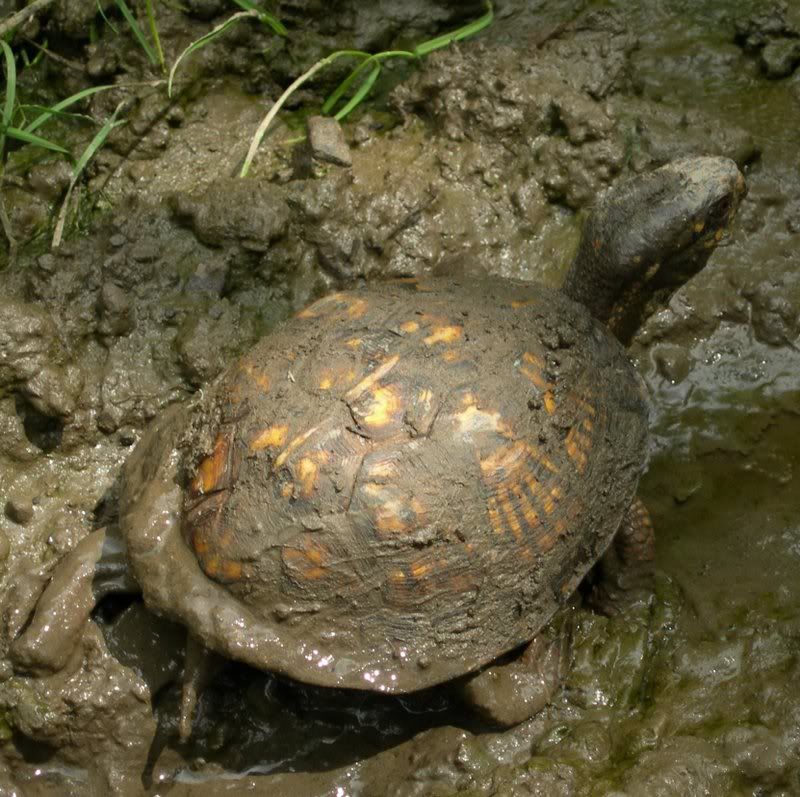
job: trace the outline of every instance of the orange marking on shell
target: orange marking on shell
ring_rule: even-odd
[[[398,500],[389,500],[377,509],[375,513],[375,521],[377,529],[381,532],[396,533],[403,533],[409,531],[409,526],[403,519],[401,513],[403,506]]]
[[[251,451],[257,451],[269,447],[279,447],[284,446],[288,432],[288,425],[274,425],[266,429],[255,438],[249,447]]]
[[[557,406],[555,400],[553,396],[552,391],[549,390],[544,393],[544,402],[545,408],[548,414],[551,415],[556,411]]]
[[[534,300],[530,299],[525,300],[512,300],[510,304],[512,308],[517,309],[528,306],[533,303]]]
[[[444,351],[441,356],[443,361],[450,364],[461,360],[462,356],[461,352],[453,349],[449,349]]]
[[[526,523],[531,530],[539,525],[539,519],[534,507],[521,487],[520,483],[515,483],[512,488],[519,502],[520,508]]]
[[[721,241],[724,236],[725,232],[724,228],[720,228],[715,232],[714,236],[714,240],[717,242]]]
[[[457,424],[460,434],[465,435],[483,432],[495,432],[505,437],[512,437],[511,427],[505,422],[499,412],[489,412],[481,410],[474,404],[470,404],[461,413],[456,413],[453,417]]]
[[[347,340],[345,344],[348,348],[354,349],[360,347],[363,342],[363,338],[352,338]]]
[[[304,457],[300,459],[297,468],[297,474],[300,484],[300,493],[303,498],[310,498],[314,490],[318,478],[319,470],[319,466],[311,457]]]
[[[539,369],[543,369],[545,367],[545,363],[543,359],[538,355],[534,353],[526,351],[524,352],[522,357],[523,361]]]
[[[442,342],[447,343],[452,343],[461,338],[463,331],[463,327],[459,325],[448,325],[446,326],[435,326],[432,330],[431,334],[424,338],[424,342],[428,347]]]
[[[219,572],[219,556],[211,554],[213,555],[201,559],[201,566],[206,575],[213,577]]]
[[[328,569],[326,565],[330,560],[330,552],[328,548],[320,543],[306,538],[299,548],[290,547],[284,548],[282,553],[285,563],[295,570],[299,571],[301,575],[307,579],[318,579],[328,574]]]
[[[281,493],[283,497],[288,499],[293,495],[294,491],[293,487],[291,483],[284,484],[281,490]]]
[[[407,321],[400,324],[400,329],[405,333],[410,334],[416,332],[419,328],[419,323],[415,321]]]
[[[431,564],[417,562],[410,565],[410,572],[413,578],[418,580],[422,578],[430,572],[432,568]]]
[[[195,495],[206,494],[216,489],[227,468],[228,450],[228,437],[220,432],[215,442],[212,454],[205,458],[199,465],[191,484],[191,490]]]
[[[242,567],[240,563],[232,561],[225,561],[222,566],[222,574],[224,578],[233,581],[240,580],[242,576]]]
[[[346,313],[349,319],[356,319],[362,317],[368,308],[368,302],[364,299],[358,298],[350,300]]]
[[[705,223],[704,221],[700,221],[696,223],[695,222],[693,229],[695,233],[701,233],[705,227]]]
[[[508,492],[506,489],[498,490],[498,496],[501,507],[511,528],[515,538],[519,541],[522,537],[522,528],[516,513],[515,508]]]
[[[543,499],[543,506],[546,513],[551,514],[555,509],[557,504],[560,500],[562,494],[560,489],[554,486]]]
[[[323,390],[328,390],[332,387],[333,383],[333,379],[328,376],[321,378],[319,384],[319,388]]]
[[[364,484],[362,488],[366,494],[372,497],[376,497],[382,494],[384,488],[379,484],[373,482],[369,482]]]
[[[346,300],[344,294],[337,292],[321,298],[304,309],[297,313],[296,317],[305,319],[310,318],[315,318],[319,317],[319,310],[334,302],[341,302]]]
[[[368,411],[362,420],[367,427],[382,428],[397,420],[398,416],[404,409],[402,398],[396,385],[384,387],[375,387],[371,389],[372,401]]]
[[[292,440],[287,447],[276,459],[274,465],[275,468],[281,468],[289,456],[313,434],[317,431],[317,427],[313,427],[299,435]]]
[[[354,387],[345,394],[345,401],[352,401],[371,388],[392,370],[396,366],[400,359],[400,355],[394,355],[383,363],[371,373],[363,379]]]

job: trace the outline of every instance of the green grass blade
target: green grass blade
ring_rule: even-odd
[[[245,10],[255,12],[260,21],[270,26],[277,35],[284,37],[288,37],[288,31],[285,26],[281,23],[279,19],[272,14],[257,7],[254,3],[249,0],[234,0],[235,4]]]
[[[77,181],[81,173],[91,159],[103,145],[113,129],[127,123],[127,120],[117,120],[116,118],[124,103],[120,103],[115,110],[111,117],[109,117],[87,146],[76,163],[73,168],[73,182]]]
[[[39,114],[57,118],[88,121],[94,122],[94,118],[87,114],[57,110],[50,107],[33,104],[22,104],[17,107],[23,114],[26,112],[39,112]],[[30,125],[25,125],[22,129],[30,133]]]
[[[257,16],[259,12],[256,10],[249,10],[238,12],[216,27],[206,34],[197,39],[191,43],[183,50],[175,61],[169,73],[167,89],[168,97],[172,97],[172,87],[174,76],[179,65],[184,58],[204,46],[223,33],[230,27],[244,18],[251,18]]]
[[[5,57],[6,89],[2,117],[2,128],[0,128],[0,163],[2,163],[2,155],[4,150],[5,132],[10,124],[12,119],[16,97],[16,66],[14,56],[12,50],[6,42],[0,39],[0,43]]]
[[[106,15],[102,7],[100,0],[96,0],[96,7],[105,23],[107,24],[114,34],[118,34],[120,32],[118,30],[108,17]]]
[[[363,101],[376,81],[381,71],[380,63],[376,63],[370,73],[353,96],[343,108],[335,114],[334,118],[339,121],[343,119]]]
[[[62,147],[48,140],[30,133],[23,129],[12,127],[7,127],[4,132],[8,138],[15,139],[27,144],[40,147],[61,154],[70,155],[69,151]]]
[[[59,246],[61,241],[71,198],[74,188],[81,174],[91,159],[103,145],[113,129],[126,123],[128,120],[117,120],[117,116],[125,103],[120,103],[113,113],[91,140],[73,167],[72,176],[58,215],[51,245],[54,249]]]
[[[55,115],[59,115],[61,111],[73,104],[95,93],[116,88],[112,85],[103,85],[89,88],[76,93],[47,109],[24,128],[25,131],[31,133]]]
[[[158,61],[157,57],[151,46],[147,40],[142,30],[130,9],[124,0],[115,0],[116,4],[132,31],[139,44],[145,52],[152,65],[156,65]]]
[[[364,60],[350,72],[350,73],[328,97],[322,106],[321,110],[323,114],[329,114],[341,98],[352,85],[358,77],[374,59],[370,56]]]
[[[442,35],[421,43],[414,48],[414,53],[421,57],[433,51],[447,46],[454,42],[473,36],[487,27],[493,22],[493,7],[491,2],[486,2],[487,11],[483,16],[454,31]]]
[[[161,68],[162,72],[166,72],[166,68],[163,50],[161,45],[160,38],[156,22],[153,4],[153,0],[146,0],[146,12],[150,29],[151,36],[155,45],[158,62]]]
[[[329,96],[325,101],[321,109],[322,114],[329,114],[342,97],[356,81],[360,74],[370,66],[375,64],[379,61],[394,57],[401,57],[411,59],[418,57],[413,52],[401,50],[396,51],[385,51],[373,55],[365,54],[365,60],[352,70],[352,71]],[[371,84],[377,79],[377,74]]]

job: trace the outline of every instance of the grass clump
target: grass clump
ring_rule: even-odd
[[[257,150],[271,122],[292,94],[319,71],[341,57],[359,58],[359,63],[325,100],[321,109],[323,114],[331,114],[338,103],[356,86],[355,90],[345,104],[333,115],[338,120],[343,119],[364,101],[380,75],[383,61],[392,58],[402,58],[416,60],[453,43],[473,36],[491,25],[494,15],[492,3],[486,1],[486,11],[481,17],[455,30],[418,44],[410,50],[392,50],[373,54],[355,50],[343,50],[332,53],[318,61],[290,85],[272,106],[255,133],[240,171],[240,177],[245,177],[248,173]]]

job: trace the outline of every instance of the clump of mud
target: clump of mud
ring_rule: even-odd
[[[284,145],[295,134],[282,125],[267,137],[250,180],[233,179],[264,108],[303,69],[336,47],[386,48],[434,35],[482,12],[444,4],[345,5],[334,18],[323,3],[281,4],[279,13],[294,34],[284,42],[248,21],[196,57],[171,103],[160,86],[134,85],[153,77],[137,44],[107,30],[95,43],[82,40],[95,3],[59,3],[37,22],[84,72],[46,63],[44,76],[69,94],[93,81],[119,84],[90,100],[98,116],[126,101],[128,121],[93,162],[87,189],[101,200],[89,231],[46,253],[39,238],[69,181],[62,164],[46,157],[34,164],[11,152],[4,187],[4,200],[22,249],[15,265],[5,267],[0,308],[0,660],[0,790],[32,794],[221,793],[235,786],[283,794],[642,794],[780,795],[799,792],[797,667],[800,567],[798,335],[800,331],[800,207],[794,171],[799,134],[786,120],[796,115],[795,24],[785,7],[770,11],[709,0],[677,15],[652,2],[615,12],[566,1],[555,4],[502,3],[489,30],[424,60],[343,129],[351,166],[318,157],[324,145]],[[640,490],[655,519],[660,573],[654,601],[612,619],[573,607],[574,658],[557,701],[532,720],[502,734],[466,715],[446,689],[402,699],[310,689],[227,663],[201,698],[193,738],[180,744],[175,726],[186,631],[149,614],[135,595],[107,600],[86,620],[87,567],[102,531],[115,529],[120,468],[148,422],[166,407],[191,396],[276,323],[329,289],[387,275],[499,275],[558,284],[575,248],[582,213],[599,191],[625,175],[696,153],[726,154],[747,169],[750,192],[731,238],[703,271],[643,328],[631,350],[651,388],[655,410],[651,465]],[[159,5],[162,38],[172,56],[231,12],[224,3],[191,0],[185,13]],[[48,587],[64,581],[75,589],[69,606],[47,603]],[[38,636],[51,618],[58,621],[60,637]]]

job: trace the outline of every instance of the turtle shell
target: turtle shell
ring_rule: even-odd
[[[579,305],[545,287],[506,281],[413,279],[331,294],[304,309],[228,369],[194,405],[168,413],[141,442],[127,469],[122,521],[134,570],[149,605],[185,623],[208,646],[228,656],[311,683],[395,692],[417,690],[474,670],[533,637],[573,591],[610,542],[633,495],[646,458],[647,403],[642,383],[617,341]]]

